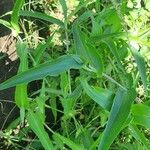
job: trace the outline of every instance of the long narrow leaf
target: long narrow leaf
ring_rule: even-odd
[[[51,23],[56,24],[63,28],[65,28],[65,27],[63,22],[51,16],[47,15],[46,14],[34,11],[21,11],[20,14],[22,16],[31,17],[40,19]]]
[[[147,140],[143,133],[138,129],[136,125],[130,125],[129,128],[131,131],[131,135],[133,135],[133,137],[139,141],[141,141],[144,145],[144,147],[148,150],[150,149],[150,145]]]
[[[105,129],[100,142],[99,146],[99,150],[108,150],[110,146],[113,142],[114,140],[122,129],[123,126],[130,112],[131,105],[134,100],[136,96],[136,94],[135,89],[130,89],[127,91],[125,91],[121,89],[119,89],[114,99],[114,102],[111,109],[109,119],[108,117],[108,122]]]
[[[27,95],[27,84],[21,84],[17,86],[16,87],[15,96],[15,100],[18,107],[20,108],[24,108],[24,109],[28,108],[29,104],[29,103]],[[26,71],[28,69],[27,58],[27,51],[26,44],[22,43],[18,43],[17,46],[17,53],[19,56],[20,60],[20,64],[18,72],[19,73]]]
[[[65,144],[69,147],[74,150],[83,150],[83,148],[79,145],[78,145],[72,141],[70,139],[63,136],[57,133],[55,133],[54,136],[57,137],[56,140],[58,138]]]
[[[76,24],[73,28],[73,32],[74,38],[76,49],[76,53],[82,57],[86,60],[87,60],[88,64],[89,62],[91,66],[95,68],[98,74],[101,75],[103,71],[103,63],[100,55],[95,47],[91,45],[87,40],[86,42],[86,38],[85,36],[77,25]]]
[[[147,78],[146,71],[146,67],[144,59],[141,55],[136,49],[132,47],[132,49],[131,50],[136,62],[138,69],[139,73],[141,77],[142,82],[145,90],[147,89]]]
[[[15,76],[0,84],[0,90],[2,90],[18,85],[18,84],[27,83],[31,81],[37,80],[47,76],[56,76],[63,72],[68,70],[72,68],[77,69],[81,68],[83,64],[83,63],[80,58],[76,55],[65,55],[61,57],[52,61],[48,62],[45,63],[30,69],[27,71],[19,74]]]
[[[19,27],[19,22],[18,24],[19,18],[19,13],[24,3],[24,0],[16,0],[12,13],[11,18],[11,23],[13,27],[16,31],[18,34],[20,30]]]
[[[36,112],[35,114],[32,110],[29,110],[27,118],[27,120],[29,124],[29,125],[34,132],[38,137],[41,143],[45,149],[46,150],[52,150],[54,149],[49,137],[47,133],[44,128],[43,124],[43,120],[40,115],[40,114]]]

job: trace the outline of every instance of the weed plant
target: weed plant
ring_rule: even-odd
[[[133,150],[150,150],[150,101],[149,84],[150,78],[149,74],[150,58],[150,28],[149,24],[150,12],[150,4],[148,0],[126,0],[122,1],[114,0],[110,1],[90,0],[58,0],[54,1],[42,0],[16,0],[12,11],[3,15],[11,15],[11,21],[5,21],[2,16],[0,19],[0,23],[9,28],[18,41],[16,47],[17,54],[20,61],[17,75],[0,84],[0,92],[11,87],[16,87],[14,100],[17,106],[20,110],[20,117],[13,121],[5,130],[1,130],[0,135],[8,149],[11,147],[14,149],[35,149],[58,150],[95,150],[122,149]],[[28,92],[28,86],[30,82],[37,80],[41,85],[39,89],[35,91]]]

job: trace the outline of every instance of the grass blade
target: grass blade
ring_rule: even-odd
[[[62,7],[65,19],[66,21],[67,17],[67,8],[66,1],[64,0],[59,0],[60,3]]]
[[[112,106],[108,120],[108,122],[102,136],[102,138],[99,145],[99,150],[108,150],[110,146],[121,130],[130,112],[131,105],[134,100],[136,96],[136,94],[135,89],[130,89],[127,91],[126,91],[119,89],[115,96],[113,105]]]
[[[18,20],[19,22],[19,14],[22,7],[24,3],[24,0],[16,0],[15,4],[14,5],[11,17],[11,23],[16,32],[17,35],[20,31],[19,24]]]
[[[141,55],[136,49],[132,47],[131,51],[132,51],[133,56],[135,59],[138,69],[139,73],[141,77],[142,82],[145,90],[147,89],[147,81],[146,68],[144,59]]]
[[[15,99],[16,103],[19,108],[23,108],[25,109],[29,107],[29,103],[27,93],[27,84],[19,84],[21,85],[17,85],[16,88],[15,95]],[[28,69],[27,56],[27,51],[26,44],[22,43],[18,43],[16,47],[17,47],[17,53],[20,59],[20,64],[18,72],[18,74],[23,72],[27,70]]]
[[[0,19],[0,24],[1,24],[6,27],[12,30],[13,29],[10,23],[9,22],[2,19]]]
[[[65,28],[64,23],[61,21],[51,16],[47,15],[46,14],[34,11],[21,11],[20,14],[22,16],[31,17],[43,20],[51,23],[56,24],[63,28]]]
[[[38,137],[41,143],[45,149],[46,150],[53,150],[53,146],[47,133],[44,128],[43,123],[44,123],[43,118],[42,118],[40,113],[36,112],[35,114],[32,110],[29,110],[28,114],[27,119],[28,122],[30,127]]]
[[[63,72],[68,70],[72,68],[77,69],[81,68],[83,64],[83,63],[80,58],[76,55],[65,55],[63,56],[58,58],[52,61],[48,62],[45,63],[37,66],[15,76],[0,84],[0,90],[2,90],[18,85],[18,84],[27,83],[31,81],[37,80],[47,76],[56,76]]]
[[[150,146],[147,140],[144,135],[145,134],[140,133],[142,132],[137,128],[138,127],[134,125],[130,125],[129,128],[131,131],[131,133],[136,140],[137,138],[137,140],[142,142],[147,150],[149,150],[150,148]]]
[[[94,67],[99,75],[101,75],[103,71],[103,63],[101,57],[96,48],[89,43],[89,41],[86,41],[87,37],[83,34],[77,25],[76,24],[73,28],[73,32],[74,38],[76,49],[76,53],[82,57],[87,61],[89,62],[87,63],[91,63],[89,64],[93,66],[91,67]]]
[[[57,137],[56,140],[58,138],[65,144],[69,147],[74,150],[83,150],[83,148],[72,141],[70,139],[63,136],[57,133],[55,133],[54,136]]]

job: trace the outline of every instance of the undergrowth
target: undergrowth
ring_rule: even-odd
[[[0,147],[4,149],[23,149],[70,150],[95,150],[120,149],[135,150],[150,149],[150,129],[150,91],[149,87],[150,75],[150,53],[149,48],[150,28],[149,24],[150,12],[150,3],[146,0],[122,1],[114,0],[110,1],[88,0],[67,0],[30,0],[26,1],[22,0],[16,0],[13,10],[3,15],[0,19],[0,23],[12,30],[13,36],[17,39],[16,50],[19,61],[18,74],[0,84],[0,93],[5,89],[16,86],[14,101],[17,106],[20,110],[20,116],[15,120],[5,129],[2,128],[0,132],[1,140]],[[34,90],[28,90],[31,81],[37,81],[38,87]],[[7,21],[2,18],[6,15],[11,15],[11,20]]]

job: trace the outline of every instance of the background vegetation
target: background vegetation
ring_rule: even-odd
[[[7,128],[0,131],[1,141],[1,148],[10,149],[36,149],[57,150],[61,149],[84,150],[101,150],[114,149],[141,150],[150,149],[150,91],[149,87],[150,75],[150,48],[150,27],[149,23],[150,15],[150,2],[147,0],[111,0],[79,0],[30,0],[26,1],[22,0],[16,0],[12,11],[5,14],[0,18],[0,23],[12,30],[13,36],[17,38],[16,50],[19,61],[18,74],[0,84],[0,93],[5,89],[16,86],[14,101],[17,106],[20,110],[20,116],[10,124]],[[7,21],[2,18],[6,15],[11,15],[11,20]],[[29,90],[30,82],[35,80],[33,89]]]

